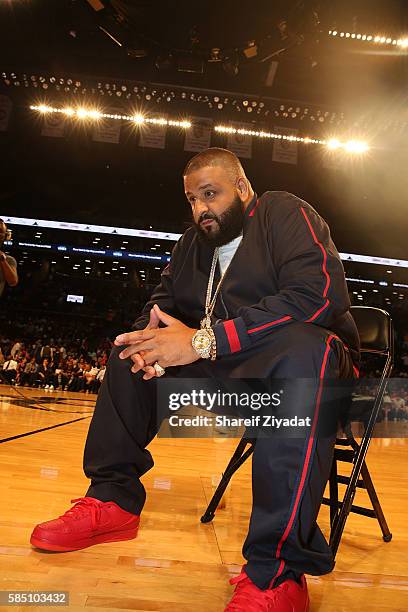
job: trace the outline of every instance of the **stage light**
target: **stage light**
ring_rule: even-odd
[[[92,118],[93,119],[99,119],[102,117],[102,113],[96,110],[91,110],[89,111],[88,112],[88,117]]]
[[[355,140],[351,140],[347,142],[346,142],[344,146],[345,150],[350,153],[357,154],[361,154],[366,153],[369,149],[369,147],[367,143],[360,141]]]
[[[80,108],[76,110],[76,116],[81,119],[85,118],[88,116],[88,112],[87,110],[83,108]]]
[[[37,106],[30,106],[30,109],[34,110],[38,110],[40,112],[44,114],[46,113],[53,112],[53,109],[50,107],[46,105],[41,105]]]
[[[340,33],[335,30],[329,30],[328,32],[329,36],[337,37],[337,35],[341,38],[345,38],[349,39],[358,40],[380,44],[387,44],[404,48],[408,48],[408,38],[400,39],[396,39],[389,36],[384,36],[376,35],[376,36],[358,33],[340,32]]]
[[[290,136],[262,131],[249,130],[243,129],[237,129],[230,126],[218,125],[214,129],[214,130],[221,133],[247,135],[256,137],[274,139],[291,141],[296,142],[300,142],[306,144],[310,143],[319,144],[325,144],[327,142],[319,139],[315,139],[308,137],[304,137]]]
[[[64,108],[60,109],[51,107],[46,105],[31,105],[30,110],[36,110],[42,113],[52,112],[65,114],[69,116],[74,116],[80,119],[85,119],[87,118],[97,120],[103,118],[118,120],[131,121],[137,123],[137,124],[148,123],[159,125],[165,125],[187,129],[191,127],[191,122],[187,120],[168,120],[165,118],[147,118],[140,114],[129,116],[131,115],[125,115],[104,113],[94,109],[89,110],[83,107],[80,107],[76,110]]]
[[[140,114],[136,114],[135,116],[134,114],[133,121],[137,124],[143,124],[145,120],[144,116]]]

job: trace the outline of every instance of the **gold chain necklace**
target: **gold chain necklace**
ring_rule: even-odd
[[[209,278],[207,289],[206,297],[205,310],[205,315],[200,322],[201,329],[211,328],[211,317],[220,288],[226,272],[228,268],[223,272],[217,286],[212,299],[211,296],[216,267],[219,256],[219,249],[217,246],[214,251]]]

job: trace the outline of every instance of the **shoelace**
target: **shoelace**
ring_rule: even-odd
[[[75,504],[72,508],[67,511],[62,515],[59,518],[63,520],[65,519],[69,519],[73,517],[78,518],[85,515],[90,513],[91,517],[91,523],[92,529],[95,529],[98,522],[100,518],[101,512],[100,502],[99,504],[97,500],[87,497],[81,497],[83,498],[74,499],[70,502]]]
[[[225,610],[229,612],[239,611],[252,612],[269,612],[269,604],[275,603],[281,590],[286,590],[286,585],[282,584],[282,586],[275,589],[268,589],[263,591],[257,588],[243,571],[240,575],[230,580],[230,584],[237,584],[232,600]]]

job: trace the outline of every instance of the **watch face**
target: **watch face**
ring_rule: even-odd
[[[200,350],[208,349],[211,344],[211,340],[208,334],[200,334],[196,336],[194,344],[197,349]]]

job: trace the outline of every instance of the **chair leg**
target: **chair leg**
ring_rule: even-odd
[[[338,479],[337,462],[334,457],[329,478],[330,507],[330,519],[331,531],[333,531],[335,523],[339,512],[338,483]]]
[[[364,461],[361,471],[361,475],[363,480],[371,502],[382,532],[384,541],[387,542],[391,541],[392,535],[389,529],[376,492],[370,475],[367,466]]]
[[[204,523],[210,522],[214,518],[215,512],[224,493],[233,475],[237,470],[247,459],[253,452],[255,442],[248,438],[243,437],[240,441],[223,474],[220,482],[205,512],[201,518],[201,522]],[[245,450],[248,444],[251,445],[249,449]]]

